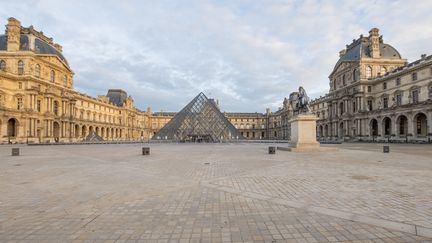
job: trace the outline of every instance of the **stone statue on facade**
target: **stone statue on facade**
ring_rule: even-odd
[[[295,112],[299,114],[302,113],[309,113],[310,111],[309,103],[310,99],[307,95],[305,89],[301,86],[300,85],[298,92],[294,92],[290,94],[289,98],[289,102],[291,105],[294,111]]]

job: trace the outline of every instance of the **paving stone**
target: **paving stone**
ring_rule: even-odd
[[[109,145],[26,147],[26,156],[10,157],[8,146],[0,147],[0,242],[36,242],[264,242],[430,242],[431,238],[417,236],[398,226],[417,225],[418,232],[429,235],[432,224],[432,165],[429,160],[432,155],[431,148],[421,145],[414,147],[398,145],[392,149],[392,153],[383,155],[371,145],[342,145],[336,153],[297,153],[281,152],[269,157],[266,153],[267,146],[260,144],[210,145],[166,144],[162,145],[151,145],[153,156],[144,158],[133,152],[143,146],[137,145]]]

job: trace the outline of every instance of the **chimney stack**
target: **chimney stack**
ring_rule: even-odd
[[[372,28],[369,32],[370,50],[372,59],[373,58],[380,58],[380,42],[379,29],[377,28]]]
[[[7,51],[13,52],[15,51],[19,51],[20,45],[20,40],[21,24],[18,20],[12,17],[8,18],[8,24],[6,25],[7,43]]]

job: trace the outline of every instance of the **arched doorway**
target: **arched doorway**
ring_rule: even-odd
[[[8,120],[7,125],[7,136],[10,137],[17,137],[17,132],[18,134],[17,127],[17,122],[15,118],[12,118]]]
[[[370,123],[370,134],[373,138],[374,137],[378,136],[378,123],[376,119],[372,119]]]
[[[75,131],[75,138],[78,138],[80,134],[80,130],[79,132],[80,127],[77,123],[75,126],[74,133]]]
[[[95,131],[94,130],[93,126],[90,126],[89,129],[89,134],[91,134]]]
[[[325,133],[325,137],[328,137],[329,135],[328,129],[328,125],[325,125],[325,129],[324,127]]]
[[[83,134],[81,134],[82,138],[86,138],[87,130],[86,126],[82,126],[82,128],[81,133]]]
[[[100,135],[103,139],[105,136],[105,129],[103,126],[101,129],[101,134]]]
[[[391,119],[389,117],[385,117],[382,122],[383,132],[384,135],[386,136],[390,136],[392,132],[391,129]]]
[[[398,130],[397,132],[399,136],[406,136],[408,132],[408,120],[406,116],[404,115],[400,115],[397,119],[397,123],[396,123],[398,127],[397,130]]]
[[[322,137],[324,136],[323,131],[323,127],[322,124],[319,128],[320,132],[319,131],[319,136]]]
[[[58,122],[54,122],[53,125],[53,135],[55,140],[58,141],[60,136],[60,126]]]
[[[95,127],[97,128],[95,130],[97,135],[100,135],[100,131],[99,127]]]
[[[417,136],[427,136],[427,118],[425,114],[423,113],[418,113],[414,118],[414,131]]]

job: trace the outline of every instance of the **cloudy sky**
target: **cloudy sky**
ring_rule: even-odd
[[[154,111],[177,111],[202,90],[209,96],[220,100],[222,110],[233,111],[264,112],[265,108],[277,109],[285,98],[301,84],[312,97],[318,97],[328,90],[328,76],[337,60],[339,51],[361,34],[367,35],[371,27],[378,27],[386,42],[397,48],[404,58],[414,62],[422,54],[432,54],[432,0],[405,1],[364,0],[332,1],[305,0],[301,1],[267,0],[248,1],[244,0],[209,1],[205,0],[166,0],[142,1],[92,0],[65,1],[56,0],[26,1],[0,0],[0,25],[5,25],[8,17],[12,16],[20,20],[23,26],[33,25],[35,29],[40,30],[63,46],[64,54],[75,73],[75,89],[93,96],[105,94],[108,88],[122,88],[133,96],[137,107],[141,109],[151,106]]]

